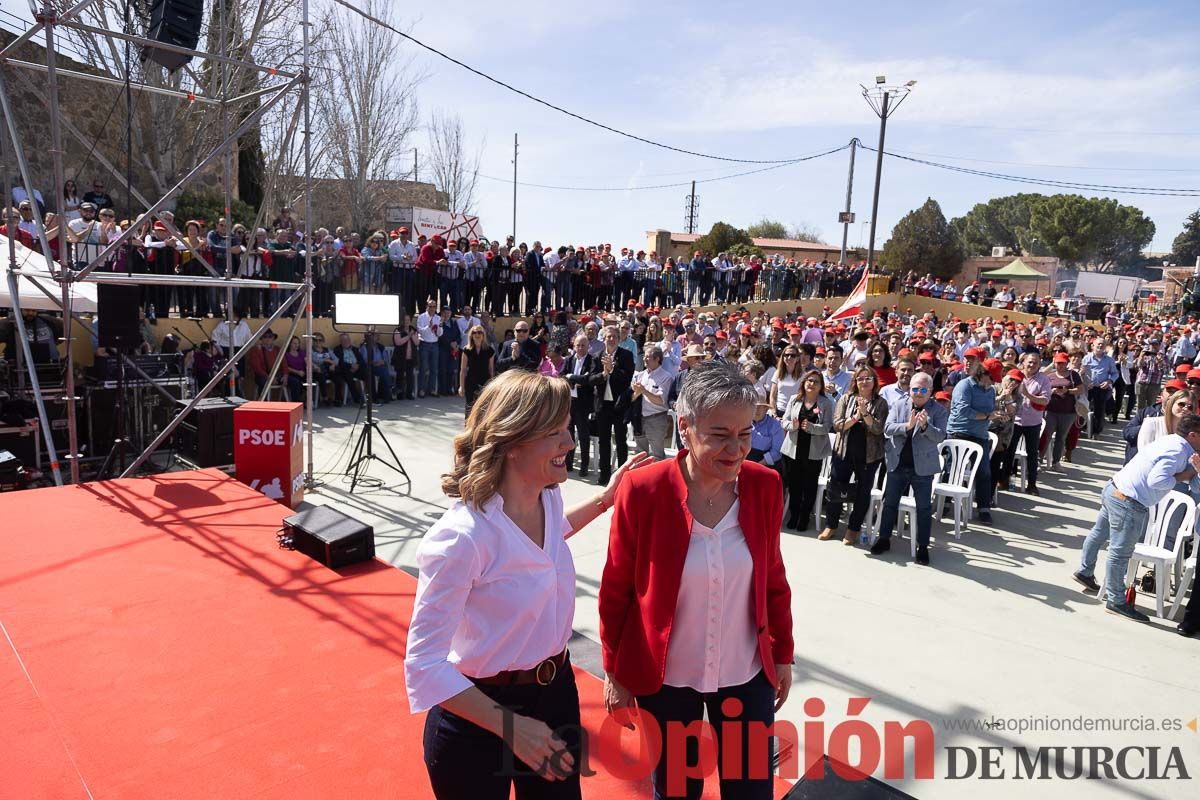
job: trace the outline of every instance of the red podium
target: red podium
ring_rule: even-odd
[[[288,402],[246,402],[234,410],[234,458],[236,478],[250,487],[293,509],[302,500],[304,487],[303,458],[303,404]]]

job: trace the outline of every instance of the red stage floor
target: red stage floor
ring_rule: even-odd
[[[403,680],[404,642],[416,584],[412,576],[377,561],[336,572],[276,546],[275,533],[287,509],[214,470],[0,495],[0,626],[0,798],[176,798],[430,798],[421,755],[422,718],[409,715]],[[647,786],[615,779],[593,760],[599,775],[584,780],[584,796],[614,800],[647,796]],[[595,731],[603,717],[600,681],[577,669],[585,725]]]

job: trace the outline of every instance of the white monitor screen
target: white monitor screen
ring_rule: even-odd
[[[347,293],[335,293],[334,322],[339,325],[394,326],[400,325],[401,312],[399,295],[391,294],[378,295]]]

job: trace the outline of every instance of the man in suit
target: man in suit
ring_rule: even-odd
[[[933,478],[940,471],[939,448],[946,435],[948,412],[938,403],[930,401],[934,383],[927,373],[917,373],[911,380],[908,397],[899,399],[891,407],[884,427],[885,443],[885,460],[888,472],[878,538],[871,548],[871,554],[879,555],[889,550],[891,533],[897,521],[900,502],[911,486],[915,497],[917,533],[917,563],[929,564],[928,546],[932,519],[931,503]]]
[[[616,438],[617,466],[624,463],[628,456],[627,430],[625,416],[630,400],[630,388],[634,372],[633,354],[619,345],[619,333],[617,327],[609,325],[603,329],[603,347],[599,354],[600,369],[592,377],[592,383],[595,393],[595,422],[599,443],[599,485],[607,485],[612,473],[612,439]]]
[[[498,347],[497,364],[497,372],[503,372],[514,368],[535,371],[539,368],[541,360],[539,343],[533,340],[530,336],[529,322],[520,319],[514,327],[514,340],[501,343]]]
[[[528,252],[525,257],[526,315],[532,316],[539,309],[538,302],[544,264],[543,249],[540,241],[535,241],[532,248]],[[539,307],[543,309],[548,308],[548,299]]]
[[[344,399],[344,387],[348,387],[354,403],[361,406],[364,401],[360,381],[367,379],[368,371],[353,344],[349,333],[340,333],[339,344],[333,348],[333,354],[336,360],[333,370],[336,406],[342,406]]]
[[[591,418],[595,410],[593,376],[600,371],[600,360],[589,353],[590,341],[586,334],[580,333],[575,337],[572,353],[567,358],[560,374],[571,385],[571,408],[570,425],[580,457],[579,477],[587,477],[589,473],[590,459]],[[575,450],[566,456],[566,466],[569,473],[573,469]]]

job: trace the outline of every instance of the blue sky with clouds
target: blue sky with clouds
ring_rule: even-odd
[[[413,35],[541,97],[614,126],[681,147],[742,158],[788,158],[837,147],[855,136],[874,147],[879,123],[860,95],[859,85],[882,73],[895,82],[918,80],[913,94],[889,121],[887,149],[986,170],[1090,183],[1161,187],[1200,187],[1200,60],[1194,47],[1200,27],[1194,3],[1041,2],[796,4],[640,3],[624,0],[587,4],[518,0],[512,3],[462,3],[420,6]],[[629,187],[717,177],[747,168],[670,153],[597,130],[526,101],[433,57],[419,55],[416,62],[431,72],[421,96],[426,107],[458,108],[472,136],[486,138],[481,172],[511,180],[512,132],[521,134],[520,181],[555,185]],[[682,229],[685,189],[580,193],[522,187],[518,191],[518,238],[640,245],[648,228]],[[720,219],[744,226],[763,216],[816,226],[830,242],[841,238],[835,215],[844,201],[847,153],[756,175],[698,186],[701,229]],[[880,241],[902,215],[932,195],[952,217],[989,198],[1022,190],[1023,186],[886,159],[879,212]],[[1168,249],[1185,216],[1200,206],[1200,198],[1114,196],[1140,207],[1158,224],[1154,249]],[[511,226],[512,184],[481,180],[479,211],[490,234],[507,233]],[[870,218],[873,154],[858,152],[853,205],[860,221]],[[1030,166],[947,159],[951,157],[1054,166]],[[857,244],[862,230],[851,229],[850,244]]]
[[[877,143],[878,121],[861,96],[859,85],[882,73],[892,82],[919,81],[911,96],[889,121],[887,149],[967,167],[1087,183],[1184,188],[1200,187],[1200,25],[1195,2],[822,3],[761,2],[753,3],[515,0],[504,3],[462,0],[454,3],[393,3],[393,19],[423,41],[540,97],[605,123],[683,148],[746,159],[785,159],[838,147],[856,136],[871,147]],[[641,246],[648,228],[682,229],[687,187],[628,191],[634,187],[717,178],[754,168],[675,154],[599,130],[532,103],[398,39],[395,45],[428,75],[419,94],[424,114],[438,108],[460,112],[470,138],[484,147],[481,178],[477,208],[488,234],[501,237],[512,228],[512,137],[519,133],[521,182],[618,189],[605,192],[574,192],[519,186],[517,232],[520,240]],[[743,227],[763,216],[816,227],[828,242],[841,241],[836,216],[844,201],[848,154],[844,153],[751,176],[699,184],[701,231],[720,219]],[[949,217],[965,213],[974,203],[1029,187],[885,159],[879,217],[881,243],[900,217],[932,195]],[[1200,199],[1112,194],[1143,209],[1158,225],[1153,250],[1168,250],[1185,217],[1200,206]],[[860,222],[869,219],[874,154],[859,150],[853,203]],[[23,0],[0,0],[4,9],[27,15]],[[859,224],[848,235],[852,246],[867,238]]]

